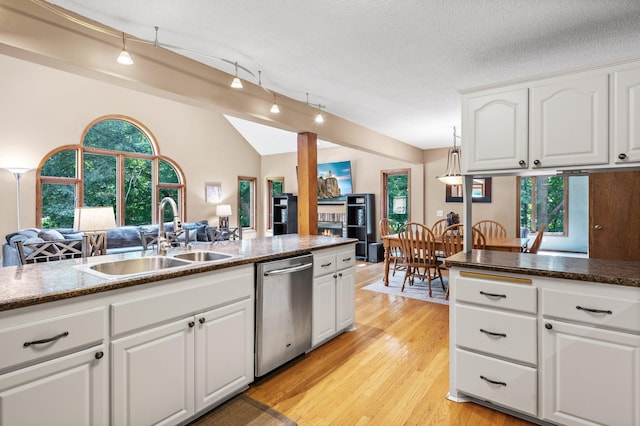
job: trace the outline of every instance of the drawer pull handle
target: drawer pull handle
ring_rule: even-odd
[[[23,347],[28,347],[32,345],[43,344],[48,343],[59,340],[61,338],[65,337],[69,335],[69,332],[64,332],[62,333],[53,337],[45,339],[26,342],[23,345]]]
[[[349,257],[341,260],[343,260],[343,262],[348,262],[352,260],[352,259],[353,258]]]
[[[576,305],[576,309],[585,311],[593,313],[599,313],[612,314],[614,313],[610,310],[601,310],[597,309],[589,308],[582,307],[578,305],[577,307]]]
[[[480,294],[489,297],[504,298],[508,297],[504,294],[501,294],[489,293],[482,291],[480,291]]]
[[[487,378],[481,375],[480,378],[492,384],[500,385],[504,386],[508,386],[507,385],[505,382],[495,381]]]
[[[324,267],[328,267],[332,265],[332,262],[330,262],[326,264],[322,264],[321,267],[326,268]]]
[[[506,338],[508,336],[504,333],[498,333],[492,332],[482,329],[480,329],[480,332],[493,336],[504,337]]]

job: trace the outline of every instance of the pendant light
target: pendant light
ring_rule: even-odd
[[[462,176],[460,162],[461,149],[456,146],[456,139],[461,137],[456,135],[456,129],[454,125],[453,130],[454,139],[453,137],[453,148],[450,148],[448,152],[447,167],[445,174],[435,177],[442,183],[448,185],[462,185]]]
[[[315,122],[318,124],[320,124],[324,122],[324,118],[321,113],[321,106],[319,105],[318,107],[319,111],[315,118]]]
[[[133,64],[133,60],[132,58],[126,49],[125,38],[125,34],[123,31],[122,35],[122,39],[123,47],[117,59],[117,62],[124,65],[131,65]]]
[[[273,98],[274,96],[274,101],[272,106],[270,110],[272,113],[276,114],[280,113],[280,110],[278,105],[276,101],[276,95],[274,92]]]
[[[238,76],[238,64],[239,63],[235,62],[235,75],[233,81],[232,79],[231,87],[237,89],[242,89],[243,87],[243,85],[241,81]]]

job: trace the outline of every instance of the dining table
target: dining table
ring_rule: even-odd
[[[526,247],[529,240],[528,238],[493,237],[486,237],[486,250],[516,252],[522,252]],[[383,281],[385,286],[388,286],[389,280],[389,272],[391,260],[390,249],[394,247],[400,247],[400,241],[397,232],[396,234],[382,235],[382,239],[384,250],[384,274]],[[443,243],[441,239],[437,237],[436,242],[436,250],[443,250]]]

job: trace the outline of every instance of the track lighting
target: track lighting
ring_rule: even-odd
[[[278,105],[276,101],[276,95],[274,91],[273,97],[274,99],[273,104],[270,110],[272,113],[276,114],[280,113],[280,110]]]
[[[235,75],[232,81],[231,86],[233,88],[239,89],[243,88],[242,82],[241,81],[238,76],[238,64],[239,63],[235,62]]]
[[[131,65],[133,64],[133,60],[132,58],[126,49],[125,38],[125,34],[123,31],[122,35],[122,39],[123,47],[117,59],[117,62],[124,65]]]

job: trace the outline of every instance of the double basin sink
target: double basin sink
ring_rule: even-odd
[[[132,259],[118,260],[93,265],[88,267],[89,272],[93,271],[102,274],[110,276],[125,276],[151,272],[155,272],[192,264],[195,262],[213,262],[231,258],[232,255],[209,251],[195,251],[169,256],[163,256],[145,257]]]

